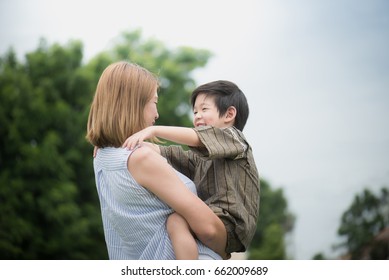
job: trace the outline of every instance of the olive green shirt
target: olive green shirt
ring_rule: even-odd
[[[208,126],[194,128],[205,147],[191,147],[186,151],[180,146],[175,145],[169,146],[160,146],[161,153],[173,167],[194,181],[197,188],[198,195],[215,213],[223,222],[227,231],[227,244],[226,249],[227,253],[246,251],[255,233],[259,210],[259,200],[260,190],[258,173],[251,149],[242,132],[234,127],[221,129]]]

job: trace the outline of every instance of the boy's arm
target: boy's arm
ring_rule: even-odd
[[[127,138],[123,145],[125,147],[132,149],[137,145],[143,144],[143,141],[156,137],[162,138],[176,143],[195,147],[199,147],[204,146],[196,132],[193,128],[182,127],[170,126],[150,126],[138,132]]]
[[[196,160],[197,156],[193,152],[189,151],[185,151],[182,146],[176,145],[165,146],[153,144],[148,142],[144,142],[143,145],[149,147],[165,158],[166,158],[170,165],[171,165],[178,171],[182,173],[186,176],[192,180],[194,180],[195,169],[197,165]]]
[[[182,173],[186,176],[192,180],[194,180],[195,175],[196,171],[196,166],[198,166],[198,161],[199,157],[190,150],[184,150],[182,146],[176,145],[172,145],[168,146],[159,146],[160,154],[178,171]]]

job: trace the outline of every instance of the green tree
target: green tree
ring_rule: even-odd
[[[325,255],[324,254],[320,252],[321,253],[317,253],[311,258],[314,260],[325,260],[327,259]]]
[[[19,62],[11,49],[0,61],[0,128],[0,165],[0,206],[2,214],[0,220],[0,250],[1,258],[14,259],[70,259],[103,258],[107,253],[94,245],[94,240],[101,240],[102,234],[95,198],[90,191],[93,181],[93,173],[85,163],[90,149],[83,139],[85,123],[82,112],[86,107],[78,96],[86,94],[78,91],[78,70],[81,66],[82,46],[80,42],[74,41],[63,47],[56,44],[49,47],[43,39],[37,50],[26,55],[24,64]],[[96,254],[89,254],[95,250]]]
[[[259,218],[256,231],[251,245],[249,249],[249,259],[257,259],[280,260],[287,259],[285,239],[287,233],[291,232],[293,229],[295,219],[293,215],[287,211],[287,201],[284,196],[282,189],[277,189],[273,190],[268,182],[262,179],[260,181],[261,192]]]
[[[212,54],[208,50],[200,49],[194,49],[190,47],[179,47],[176,49],[169,49],[160,41],[153,39],[143,40],[140,29],[132,32],[125,32],[115,41],[112,50],[102,53],[91,61],[87,67],[91,67],[98,70],[99,74],[109,61],[127,60],[141,65],[155,73],[159,76],[160,82],[158,110],[160,116],[156,124],[184,126],[193,126],[190,116],[191,109],[189,102],[190,95],[196,85],[194,80],[191,76],[193,71],[198,68],[205,66]]]
[[[161,123],[168,125],[191,125],[189,114],[189,95],[195,85],[190,73],[196,68],[205,66],[211,54],[207,51],[184,47],[171,50],[157,40],[142,40],[140,31],[122,33],[110,51],[100,53],[83,66],[82,61],[82,43],[78,41],[70,41],[65,47],[58,44],[48,45],[45,40],[41,40],[37,49],[26,55],[23,62],[19,61],[11,48],[0,60],[0,259],[107,259],[98,200],[95,187],[92,163],[92,148],[85,140],[86,124],[89,108],[99,76],[107,65],[118,60],[128,60],[139,64],[158,74],[161,81],[159,109]]]
[[[338,229],[338,235],[343,237],[344,241],[335,248],[344,248],[352,259],[360,259],[389,258],[389,240],[376,240],[378,234],[389,227],[389,190],[385,187],[380,190],[379,196],[373,193],[373,192],[366,188],[361,193],[356,195],[350,207],[342,214],[340,227]]]

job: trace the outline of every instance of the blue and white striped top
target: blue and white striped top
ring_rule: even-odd
[[[128,170],[127,165],[127,161],[132,152],[122,148],[103,148],[98,150],[96,157],[94,159],[94,170],[97,190],[100,202],[105,238],[110,259],[117,259],[121,260],[128,259],[167,260],[175,258],[171,242],[168,236],[166,225],[167,218],[173,211],[170,207],[151,192],[137,183]],[[198,241],[199,257],[215,259],[221,259],[220,256]],[[191,191],[196,193],[196,189],[193,182],[182,174],[177,172],[180,178]]]

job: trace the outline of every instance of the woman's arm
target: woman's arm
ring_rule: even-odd
[[[163,157],[148,147],[143,147],[133,152],[128,161],[128,169],[137,182],[152,192],[171,207],[187,221],[198,239],[204,244],[219,254],[222,258],[226,258],[225,250],[226,242],[226,231],[223,223],[203,201],[189,190],[179,178],[172,167],[166,161]]]

